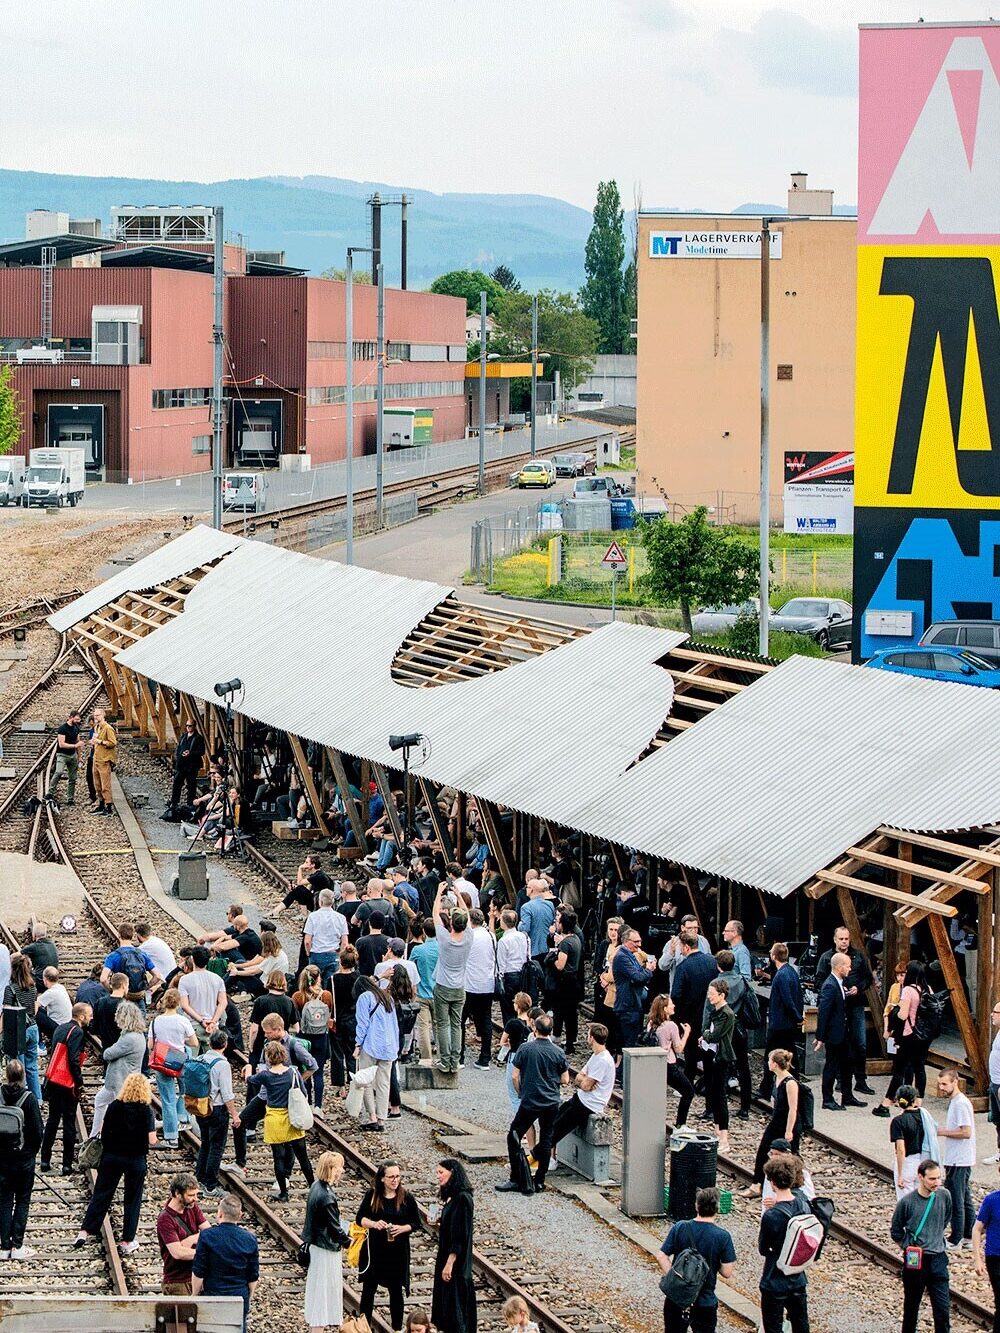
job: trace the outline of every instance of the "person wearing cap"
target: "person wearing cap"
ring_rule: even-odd
[[[794,1150],[790,1141],[784,1137],[772,1139],[768,1149],[767,1160],[770,1161],[779,1156],[789,1156],[796,1166],[796,1182],[792,1187],[793,1194],[798,1194],[808,1201],[815,1198],[815,1189],[811,1175],[805,1168],[801,1158]],[[772,1182],[765,1176],[761,1198],[761,1213],[771,1207],[775,1201],[775,1192]]]
[[[402,966],[410,979],[415,992],[420,983],[420,976],[417,964],[406,958],[406,944],[402,938],[395,936],[388,939],[388,950],[384,958],[374,966],[374,977],[382,988],[386,988],[396,966]]]

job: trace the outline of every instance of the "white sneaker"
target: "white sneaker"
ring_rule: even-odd
[[[300,826],[298,820],[294,818],[289,818],[287,821],[287,827],[291,829],[298,829]]]
[[[26,1260],[34,1257],[38,1251],[33,1248],[23,1245],[22,1246],[11,1250],[8,1257],[15,1260]]]
[[[1000,1152],[998,1152],[982,1159],[983,1164],[995,1164],[1000,1163]]]
[[[235,1163],[223,1163],[220,1169],[236,1175],[241,1179],[245,1179],[245,1169],[237,1164]]]
[[[270,1197],[276,1199],[280,1197],[282,1193],[280,1185],[276,1182],[274,1182],[271,1187],[269,1193]]]
[[[120,1243],[119,1248],[120,1253],[124,1255],[130,1255],[138,1251],[141,1243],[137,1240]]]

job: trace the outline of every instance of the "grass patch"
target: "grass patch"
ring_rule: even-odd
[[[780,660],[784,660],[795,655],[810,657],[822,657],[827,656],[816,642],[807,636],[772,630],[769,634],[768,645],[768,656]],[[730,641],[727,633],[710,635],[698,634],[693,636],[694,642],[722,647],[732,651],[735,647]]]

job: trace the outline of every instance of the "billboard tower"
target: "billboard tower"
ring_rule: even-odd
[[[854,595],[855,659],[889,646],[916,643],[931,621],[1000,617],[1000,132],[1000,24],[924,24],[861,28]]]

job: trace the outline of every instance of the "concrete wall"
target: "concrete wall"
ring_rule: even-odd
[[[712,218],[644,215],[640,218],[638,319],[637,490],[641,493],[662,489],[680,505],[718,504],[738,518],[753,510],[759,490],[760,394],[760,266],[757,259],[650,257],[649,231],[757,231],[760,221],[743,215]],[[775,521],[782,516],[783,450],[851,450],[854,441],[855,269],[856,223],[852,218],[776,220],[771,229],[782,233],[782,257],[771,262],[771,430],[770,485]],[[778,366],[791,367],[791,378],[779,378]]]
[[[637,403],[637,357],[633,355],[597,355],[594,359],[594,368],[591,374],[577,385],[569,402],[576,403],[580,392],[600,392],[604,394],[604,406],[635,407]]]

